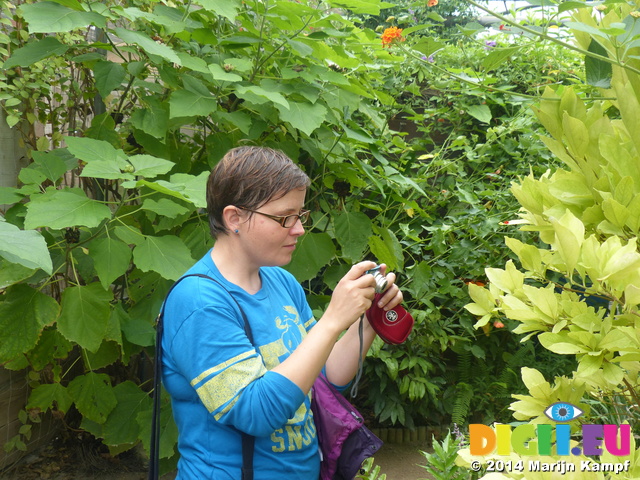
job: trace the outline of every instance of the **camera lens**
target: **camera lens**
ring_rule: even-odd
[[[376,283],[375,292],[377,293],[381,293],[385,291],[387,285],[387,281],[385,277],[383,277],[379,272],[375,272],[374,276]]]
[[[379,266],[365,272],[368,274],[372,274],[374,277],[376,283],[375,290],[376,293],[380,293],[384,292],[387,286],[387,280],[380,272],[380,268]]]

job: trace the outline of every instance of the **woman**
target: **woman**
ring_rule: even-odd
[[[289,263],[310,212],[303,209],[309,178],[282,152],[260,147],[239,147],[228,152],[211,173],[207,187],[208,216],[216,246],[187,272],[200,273],[216,279],[220,284],[201,277],[186,277],[172,292],[165,306],[163,381],[172,398],[173,413],[179,430],[179,452],[178,479],[239,480],[242,461],[241,430],[255,437],[254,479],[318,479],[320,461],[310,403],[310,389],[323,367],[328,379],[337,386],[347,385],[356,373],[359,354],[358,320],[372,304],[375,282],[373,276],[364,273],[376,265],[367,260],[353,266],[336,287],[324,315],[316,322],[306,301],[304,292],[293,276],[280,267]],[[402,294],[394,283],[395,274],[388,274],[388,288],[379,303],[387,310],[402,302]],[[365,319],[363,356],[375,337],[375,333]],[[236,299],[249,321],[253,342],[247,337]]]

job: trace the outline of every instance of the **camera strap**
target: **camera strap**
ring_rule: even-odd
[[[358,385],[360,381],[362,375],[363,367],[363,346],[364,342],[363,338],[364,318],[364,313],[360,318],[358,327],[359,343],[358,369],[355,377],[353,385],[350,392],[351,398],[356,398],[358,391]]]

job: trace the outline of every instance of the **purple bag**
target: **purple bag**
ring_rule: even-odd
[[[311,407],[313,414],[322,458],[320,474],[320,480],[352,480],[359,471],[364,460],[374,455],[384,443],[366,427],[362,416],[352,404],[339,392],[332,385],[325,376],[321,373],[314,383]]]

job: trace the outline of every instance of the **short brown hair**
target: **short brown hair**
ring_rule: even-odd
[[[307,188],[310,184],[310,178],[283,152],[266,147],[245,146],[230,149],[213,169],[208,179],[206,192],[208,216],[211,233],[214,238],[221,234],[229,233],[223,221],[223,209],[230,205],[256,210],[269,201],[280,198],[295,189]]]

